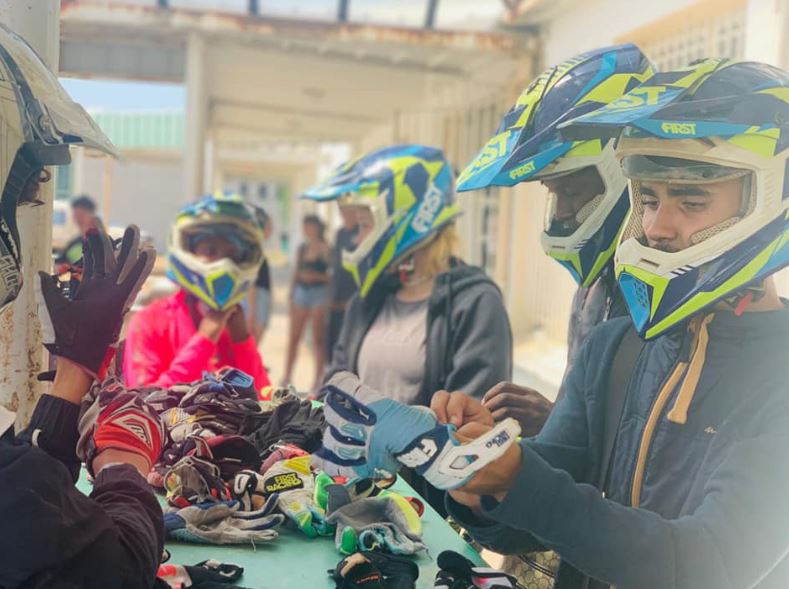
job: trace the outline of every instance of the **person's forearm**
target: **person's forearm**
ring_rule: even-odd
[[[500,458],[490,463],[478,472],[474,476],[461,490],[467,493],[492,496],[501,501],[514,485],[519,473],[522,461],[521,448],[519,444],[513,444]]]
[[[87,393],[93,381],[93,377],[89,375],[86,371],[76,364],[65,358],[62,357],[57,359],[57,366],[55,378],[51,391],[48,394],[65,400],[72,403],[79,405],[82,399]]]
[[[139,454],[111,448],[100,452],[93,461],[93,471],[97,473],[107,466],[113,464],[127,464],[133,467],[145,478],[151,469],[151,464],[146,458]]]

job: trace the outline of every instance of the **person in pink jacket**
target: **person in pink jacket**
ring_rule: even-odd
[[[124,356],[124,375],[128,386],[154,385],[165,386],[198,380],[204,372],[230,365],[252,376],[259,391],[271,384],[240,304],[256,275],[263,258],[263,231],[253,211],[238,196],[218,194],[206,197],[182,209],[177,218],[170,238],[168,258],[168,276],[182,288],[173,295],[156,301],[135,315],[130,322]]]

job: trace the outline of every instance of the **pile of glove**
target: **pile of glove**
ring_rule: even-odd
[[[168,429],[170,442],[163,450],[161,458],[149,480],[152,485],[161,488],[167,473],[186,457],[196,457],[219,467],[221,478],[230,482],[238,470],[259,468],[261,458],[256,448],[241,436],[242,424],[247,417],[260,414],[262,410],[258,402],[253,380],[250,376],[236,369],[224,368],[213,374],[206,373],[203,379],[189,385],[179,385],[166,390],[160,390],[147,395],[146,401],[158,407]]]
[[[232,490],[234,498],[246,508],[256,510],[276,500],[280,512],[309,538],[334,535],[337,548],[342,554],[351,554],[359,550],[378,550],[396,554],[414,554],[424,549],[420,516],[412,503],[398,494],[388,491],[368,480],[346,485],[337,483],[325,473],[314,473],[310,466],[310,456],[286,447],[278,449],[278,455],[293,453],[291,457],[275,462],[263,470],[262,474],[251,471],[243,471],[237,474]]]

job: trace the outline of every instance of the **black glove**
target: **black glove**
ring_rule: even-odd
[[[516,589],[520,587],[514,577],[502,571],[495,569],[475,566],[473,562],[456,552],[447,550],[438,555],[437,564],[439,568],[434,585],[435,589]]]
[[[39,271],[36,288],[44,345],[51,354],[69,359],[79,365],[95,378],[103,378],[115,352],[124,317],[152,268],[156,256],[153,247],[139,248],[139,229],[132,225],[126,229],[118,253],[114,249],[110,240],[101,223],[87,232],[83,246],[84,274],[72,299],[62,295],[56,278]]]
[[[336,583],[336,589],[413,589],[419,574],[418,566],[409,557],[384,553],[364,551],[355,553],[341,560],[335,569],[329,571]]]
[[[223,563],[213,560],[207,560],[193,566],[175,565],[160,565],[158,577],[172,587],[186,587],[196,589],[215,589],[226,588],[240,579],[243,574],[244,568],[233,564]],[[235,585],[233,589],[244,589]]]

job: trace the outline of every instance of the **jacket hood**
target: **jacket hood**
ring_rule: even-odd
[[[448,297],[457,297],[459,293],[467,291],[473,287],[478,287],[482,285],[488,285],[500,292],[499,286],[479,267],[466,264],[463,260],[453,257],[450,261],[450,269],[438,275],[430,299],[430,305],[440,304]],[[386,275],[363,301],[365,306],[372,304],[377,308],[379,302],[387,295],[397,290],[400,286],[399,278],[396,273]]]
[[[448,297],[456,298],[461,293],[465,293],[484,285],[492,287],[500,292],[499,288],[491,278],[480,267],[468,265],[460,259],[453,258],[450,263],[450,269],[438,276],[431,296],[431,304],[439,304]]]

